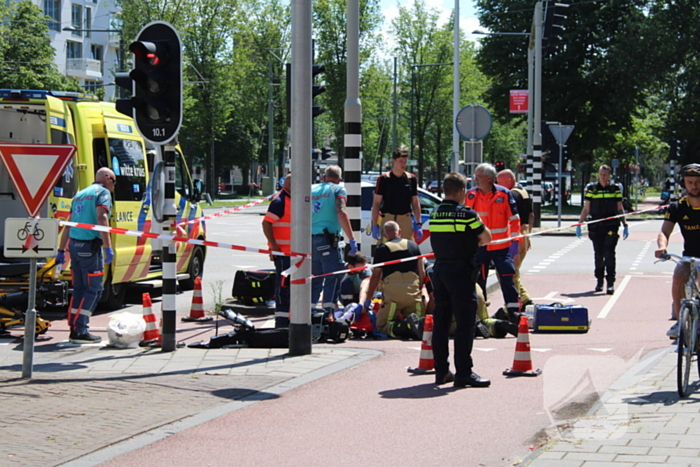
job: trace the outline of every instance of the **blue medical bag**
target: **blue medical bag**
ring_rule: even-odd
[[[564,305],[557,303],[549,305],[535,305],[533,331],[541,333],[584,333],[588,332],[590,325],[587,308],[579,305]]]

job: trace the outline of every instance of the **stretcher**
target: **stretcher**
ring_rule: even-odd
[[[25,314],[28,307],[29,275],[30,263],[23,262],[19,263],[0,263],[0,334],[8,333],[8,328],[17,327],[24,327],[25,321]],[[47,263],[37,265],[36,309],[40,310],[48,306],[64,306],[67,302],[68,284],[64,281],[59,281],[54,279],[58,274],[54,258]],[[50,322],[42,318],[37,313],[35,331],[36,335],[45,334],[50,326]]]

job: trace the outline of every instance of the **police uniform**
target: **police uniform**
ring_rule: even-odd
[[[444,200],[433,212],[430,219],[431,231],[431,244],[435,257],[432,278],[435,299],[434,326],[432,341],[436,373],[439,375],[448,373],[449,369],[448,333],[453,314],[456,321],[456,327],[454,335],[454,360],[456,369],[455,380],[470,378],[473,365],[471,354],[474,339],[477,304],[475,281],[478,270],[475,258],[478,249],[479,235],[484,232],[485,228],[475,211],[452,200]]]
[[[377,180],[375,190],[375,194],[382,195],[382,204],[380,208],[381,213],[379,222],[380,228],[383,232],[384,224],[389,221],[394,221],[398,223],[402,234],[402,238],[409,239],[413,239],[413,225],[411,219],[412,204],[413,196],[418,196],[417,185],[417,179],[414,175],[407,172],[400,177],[395,176],[392,170],[381,175]],[[378,243],[386,241],[385,237],[381,237]],[[420,218],[415,221],[420,222]]]
[[[593,223],[588,225],[589,237],[593,244],[595,269],[594,273],[599,285],[606,279],[609,288],[615,283],[616,267],[615,249],[619,239],[620,218]],[[618,203],[622,201],[622,195],[618,186],[613,183],[603,186],[598,182],[588,184],[585,191],[584,200],[590,202],[589,220],[604,219],[618,215],[617,207]]]

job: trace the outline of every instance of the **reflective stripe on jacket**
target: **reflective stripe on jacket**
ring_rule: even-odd
[[[509,190],[502,186],[498,185],[494,185],[491,191],[484,193],[477,187],[473,188],[467,192],[465,199],[465,204],[475,210],[483,223],[491,232],[492,238],[492,242],[485,247],[490,251],[501,249],[509,248],[511,243],[509,240],[502,243],[492,243],[494,242],[512,238],[520,235],[520,220],[515,201]]]

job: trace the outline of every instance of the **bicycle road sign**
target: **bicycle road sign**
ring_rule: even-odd
[[[55,256],[58,242],[58,220],[47,218],[6,218],[5,223],[4,250],[5,257],[12,258],[39,258]]]
[[[64,172],[77,148],[73,145],[24,144],[0,143],[0,156],[12,180],[29,217],[36,217],[57,181]]]

